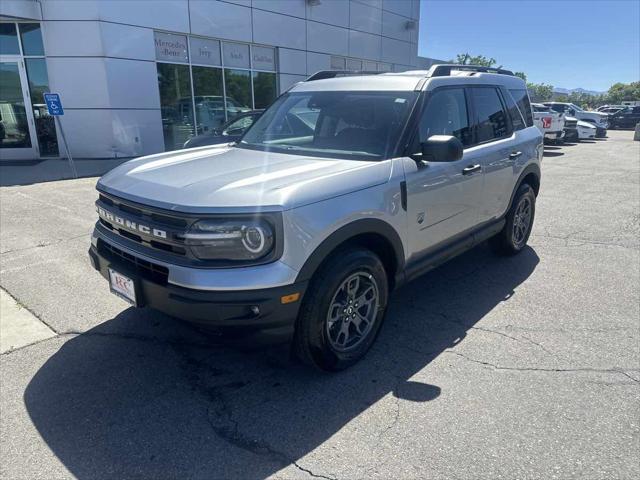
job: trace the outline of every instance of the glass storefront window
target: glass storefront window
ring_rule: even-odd
[[[168,64],[158,63],[157,68],[164,139],[166,150],[172,150],[181,148],[188,138],[194,134],[193,100],[191,94],[191,86],[189,65]]]
[[[0,54],[5,55],[19,55],[20,53],[16,29],[16,25],[13,23],[0,23]]]
[[[44,100],[43,94],[49,91],[47,68],[45,58],[26,58],[25,61],[33,112],[37,138],[41,156],[57,156],[59,153],[54,117],[50,116]]]
[[[213,130],[225,123],[225,113],[223,91],[222,70],[217,68],[202,67],[192,66],[193,83],[196,117],[198,134]]]
[[[44,50],[41,32],[40,25],[36,23],[21,23],[19,27],[23,51],[24,56],[44,56]]]
[[[223,45],[223,57],[224,65],[228,67],[250,68],[249,45],[236,43],[224,42]]]
[[[268,107],[277,97],[276,73],[258,72],[254,72],[253,76],[254,102],[256,110]]]
[[[228,120],[234,117],[238,114],[252,109],[252,104],[251,79],[249,71],[239,70],[225,69],[224,73],[226,92],[226,103]]]
[[[218,66],[221,65],[220,42],[216,40],[212,40],[195,37],[190,37],[190,56],[192,64],[210,65],[214,65]]]
[[[210,38],[161,32],[154,32],[154,36],[164,135],[166,150],[178,149],[192,135],[200,135],[216,130],[239,114],[257,108],[266,108],[278,97],[277,64],[277,49],[273,47],[226,41]]]
[[[17,62],[2,62],[0,65],[0,148],[30,148],[31,146],[28,123],[24,100],[24,94],[22,90],[19,68]]]

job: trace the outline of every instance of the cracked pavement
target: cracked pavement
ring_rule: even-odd
[[[285,347],[251,351],[234,350],[167,316],[145,309],[137,311],[109,293],[107,283],[91,269],[86,256],[94,216],[94,178],[0,188],[0,285],[56,333],[54,337],[0,355],[0,477],[15,479],[153,479],[464,478],[638,478],[640,466],[640,142],[631,142],[632,131],[611,131],[608,140],[564,146],[544,160],[542,185],[530,247],[515,258],[497,258],[483,245],[396,292],[379,339],[365,360],[348,371],[333,375],[321,374],[288,362]]]

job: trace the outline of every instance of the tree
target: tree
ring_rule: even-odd
[[[463,53],[457,55],[455,60],[450,60],[451,63],[466,65],[476,65],[488,67],[492,67],[496,65],[496,59],[492,58],[488,58],[482,55],[473,56],[468,53]]]
[[[553,94],[553,86],[549,84],[545,84],[543,83],[539,84],[531,83],[527,83],[527,87],[531,100],[535,102],[541,102],[548,101],[552,100]]]
[[[525,73],[523,72],[515,72],[514,75],[522,79],[526,82],[527,81],[527,77]]]
[[[618,104],[625,100],[640,100],[640,82],[633,82],[628,84],[621,83],[617,83],[611,86],[606,95],[607,102],[613,104]]]

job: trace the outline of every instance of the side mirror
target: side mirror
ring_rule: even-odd
[[[451,162],[456,161],[462,158],[464,148],[460,140],[454,136],[444,135],[431,135],[426,141],[421,143],[421,160],[424,162]]]

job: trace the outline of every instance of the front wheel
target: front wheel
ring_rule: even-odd
[[[520,252],[525,247],[530,235],[534,221],[536,197],[532,188],[527,184],[521,185],[516,193],[513,203],[506,216],[506,223],[502,230],[495,236],[491,239],[490,243],[492,247],[497,253],[505,255],[514,255]]]
[[[335,371],[345,369],[362,358],[373,344],[382,323],[386,310],[388,295],[388,282],[385,269],[379,258],[367,249],[350,249],[335,252],[313,277],[298,318],[294,343],[294,350],[304,363],[312,365],[322,370]]]

